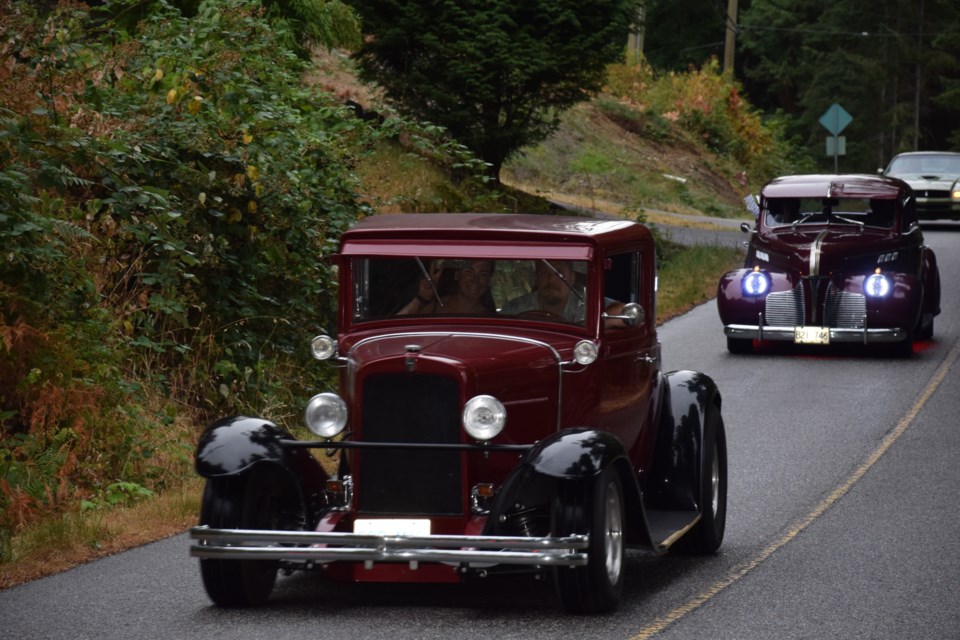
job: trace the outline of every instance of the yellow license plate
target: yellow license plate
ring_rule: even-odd
[[[829,328],[817,327],[795,327],[794,342],[798,344],[830,344],[830,332]]]

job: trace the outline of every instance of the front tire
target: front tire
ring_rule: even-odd
[[[753,343],[752,339],[727,337],[727,349],[730,354],[750,354],[753,350]]]
[[[598,477],[589,491],[575,491],[580,487],[567,487],[567,491],[560,491],[553,511],[553,530],[555,535],[567,535],[573,533],[585,533],[589,534],[588,565],[583,567],[559,567],[554,570],[555,585],[564,608],[575,613],[600,613],[612,611],[617,608],[622,595],[625,548],[625,527],[623,491],[619,476],[612,467],[607,467]]]
[[[289,500],[291,492],[285,492],[286,483],[278,470],[260,465],[241,475],[208,479],[202,500],[200,524],[213,528],[236,529],[285,529],[284,520],[290,510],[284,508],[285,501]],[[255,606],[263,603],[269,598],[274,586],[279,564],[276,560],[227,560],[203,558],[200,562],[201,577],[208,596],[216,605],[230,607]]]

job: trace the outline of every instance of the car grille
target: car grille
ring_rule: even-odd
[[[827,290],[824,309],[824,326],[840,328],[862,328],[866,311],[865,297],[861,294],[842,291],[837,289],[831,284]]]
[[[771,293],[766,297],[765,314],[766,323],[771,326],[796,326],[804,324],[805,312],[805,306],[803,293],[800,282],[791,290]]]
[[[377,449],[360,451],[360,464],[354,479],[358,510],[365,514],[453,515],[463,513],[460,464],[461,454],[457,451],[442,451]],[[460,415],[459,386],[457,380],[443,376],[411,373],[397,374],[376,374],[364,380],[362,392],[362,422],[359,439],[366,442],[432,443],[456,443],[460,441]]]

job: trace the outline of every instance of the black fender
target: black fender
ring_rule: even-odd
[[[630,466],[626,451],[620,441],[608,432],[587,428],[571,428],[560,431],[541,441],[522,457],[519,463],[508,476],[492,503],[484,531],[485,535],[547,535],[549,531],[549,509],[562,484],[574,487],[573,492],[582,491],[586,494],[604,469],[613,465],[621,476],[628,502],[632,499],[639,501],[639,491],[636,479],[630,472]]]
[[[294,440],[293,436],[270,421],[261,418],[244,416],[234,416],[219,420],[208,427],[200,437],[195,454],[195,469],[199,475],[208,479],[243,474],[257,464],[272,464],[284,470],[298,491],[305,516],[310,523],[314,521],[323,505],[325,488],[328,475],[323,468],[307,449],[284,446],[281,440]]]
[[[658,431],[653,462],[649,479],[644,485],[647,508],[676,511],[700,510],[703,498],[700,494],[700,477],[703,466],[702,441],[708,411],[719,411],[721,407],[721,396],[715,382],[708,376],[700,372],[681,370],[666,373],[660,414],[657,425]]]

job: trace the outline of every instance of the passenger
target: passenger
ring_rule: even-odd
[[[788,225],[792,224],[800,219],[800,200],[796,198],[777,198],[767,200],[768,222],[774,225]]]
[[[435,260],[430,267],[430,281],[425,278],[421,278],[417,293],[412,300],[399,311],[397,315],[438,313],[449,314],[491,314],[497,312],[490,289],[490,283],[494,269],[494,262],[489,260],[467,260],[458,268],[444,269],[444,260]],[[436,292],[440,292],[440,304],[436,299]]]

